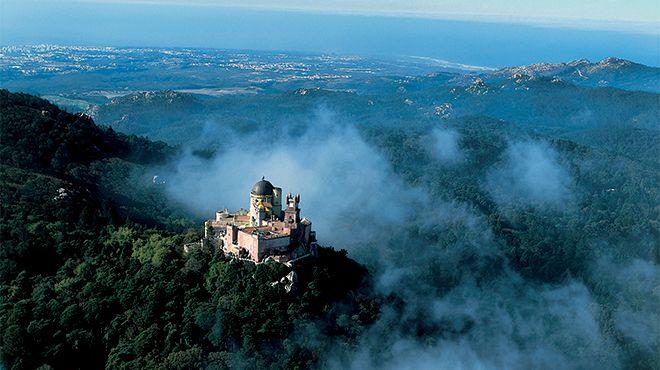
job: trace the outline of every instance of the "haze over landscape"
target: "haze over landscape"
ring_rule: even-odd
[[[638,0],[635,5],[628,2],[543,2],[517,1],[494,2],[420,1],[409,2],[391,1],[383,3],[370,1],[348,2],[285,2],[257,1],[238,4],[230,1],[195,1],[190,4],[173,1],[81,1],[59,0],[50,2],[6,0],[1,4],[0,43],[16,45],[41,43],[96,46],[203,47],[373,55],[433,57],[458,63],[495,67],[547,62],[559,62],[584,58],[596,60],[614,56],[659,67],[657,19],[660,11],[655,1]],[[384,12],[389,16],[377,16]],[[469,14],[466,9],[475,9]]]
[[[0,369],[263,369],[659,369],[660,261],[660,215],[658,185],[660,173],[660,51],[657,2],[643,0],[598,2],[466,1],[219,1],[3,1],[0,10]],[[266,250],[264,259],[246,247],[233,255],[227,234],[255,232],[278,229],[287,219],[278,219],[273,185],[300,196],[298,227],[313,227],[315,238],[291,239],[288,251]],[[228,216],[253,220],[225,225]]]

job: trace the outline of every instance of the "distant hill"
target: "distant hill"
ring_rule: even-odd
[[[443,119],[477,116],[485,116],[504,120],[533,130],[555,133],[592,128],[637,128],[657,130],[660,111],[657,93],[608,87],[589,87],[538,73],[532,76],[518,72],[508,75],[501,71],[492,76],[456,75],[444,73],[418,77],[396,78],[380,77],[364,81],[357,90],[341,90],[322,88],[300,88],[279,93],[221,96],[202,96],[170,91],[142,92],[113,99],[88,111],[97,121],[126,133],[146,136],[155,140],[162,140],[174,145],[187,144],[210,145],[225,129],[243,131],[267,127],[284,127],[293,124],[297,127],[306,127],[316,120],[319,109],[328,109],[351,119],[363,126],[384,125],[390,126]]]
[[[409,96],[412,101],[427,102],[429,97],[433,98],[434,114],[441,103],[445,104],[444,114],[453,116],[484,115],[498,118],[540,130],[571,130],[592,127],[640,127],[658,129],[657,117],[660,113],[657,93],[624,90],[613,88],[588,88],[549,77],[532,77],[521,75],[501,80],[475,77],[469,82],[453,87],[447,92],[432,93],[428,90]]]
[[[621,89],[655,92],[660,92],[660,68],[651,67],[626,60],[613,57],[610,57],[597,62],[593,62],[583,59],[558,64],[542,63],[523,66],[503,68],[487,75],[492,78],[504,78],[511,79],[547,77],[585,87],[613,87]]]
[[[189,119],[193,115],[205,112],[203,103],[193,95],[166,90],[155,92],[141,92],[113,98],[103,105],[93,106],[85,111],[96,120],[110,126],[119,131],[148,137],[155,140],[164,139],[162,135],[157,134],[156,130],[170,130],[174,136],[188,136],[190,131],[183,130],[179,132],[173,131],[170,122]]]

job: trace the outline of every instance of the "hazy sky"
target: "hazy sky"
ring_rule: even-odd
[[[552,18],[557,19],[586,19],[602,21],[659,22],[660,1],[654,0],[555,0],[549,1],[539,0],[361,0],[203,0],[82,0],[81,1],[101,3],[145,3],[163,5],[179,4],[211,6],[236,6],[252,8],[288,10],[294,9],[321,12],[368,14],[409,15],[431,17],[482,17],[491,19],[514,20],[536,20]]]
[[[594,60],[615,56],[651,65],[660,65],[660,30],[658,17],[660,0],[572,0],[507,0],[497,1],[475,0],[278,0],[48,0],[0,0],[0,44],[7,45],[47,43],[71,45],[202,47],[266,50],[290,50],[306,52],[372,55],[408,55],[432,57],[461,63],[493,67],[541,62],[557,62],[583,58]]]

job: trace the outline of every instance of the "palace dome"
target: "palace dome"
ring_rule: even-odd
[[[273,195],[273,191],[274,187],[269,181],[265,180],[265,178],[262,178],[261,180],[256,183],[253,187],[251,191],[251,194],[263,196],[266,195]]]

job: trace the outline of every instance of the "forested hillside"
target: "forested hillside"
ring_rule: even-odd
[[[314,265],[301,267],[296,294],[287,293],[282,284],[272,284],[290,271],[282,264],[268,263],[258,265],[230,260],[221,255],[198,249],[184,256],[182,244],[200,239],[198,221],[168,201],[147,172],[148,166],[159,166],[177,152],[165,144],[122,134],[95,125],[89,117],[69,114],[40,98],[1,90],[0,95],[0,189],[0,362],[5,369],[163,368],[167,369],[248,367],[301,368],[315,364],[326,343],[305,342],[305,336],[287,340],[294,331],[317,330],[347,345],[379,314],[379,304],[371,288],[370,278],[364,267],[347,258],[345,253],[323,248]]]
[[[525,75],[506,78],[482,78],[472,75],[435,74],[426,76],[374,78],[356,82],[349,89],[333,89],[325,84],[312,88],[300,88],[282,92],[221,96],[207,96],[171,91],[141,92],[114,98],[107,103],[92,107],[87,112],[99,122],[108,125],[121,132],[136,134],[178,145],[192,143],[205,146],[213,144],[216,137],[228,129],[242,132],[269,127],[285,129],[293,125],[305,126],[314,119],[313,113],[320,105],[361,126],[409,126],[414,122],[432,123],[444,120],[480,116],[485,116],[511,122],[530,130],[552,135],[558,135],[579,130],[636,128],[658,130],[657,118],[660,112],[657,93],[629,91],[612,88],[588,88],[548,77],[532,77]]]

